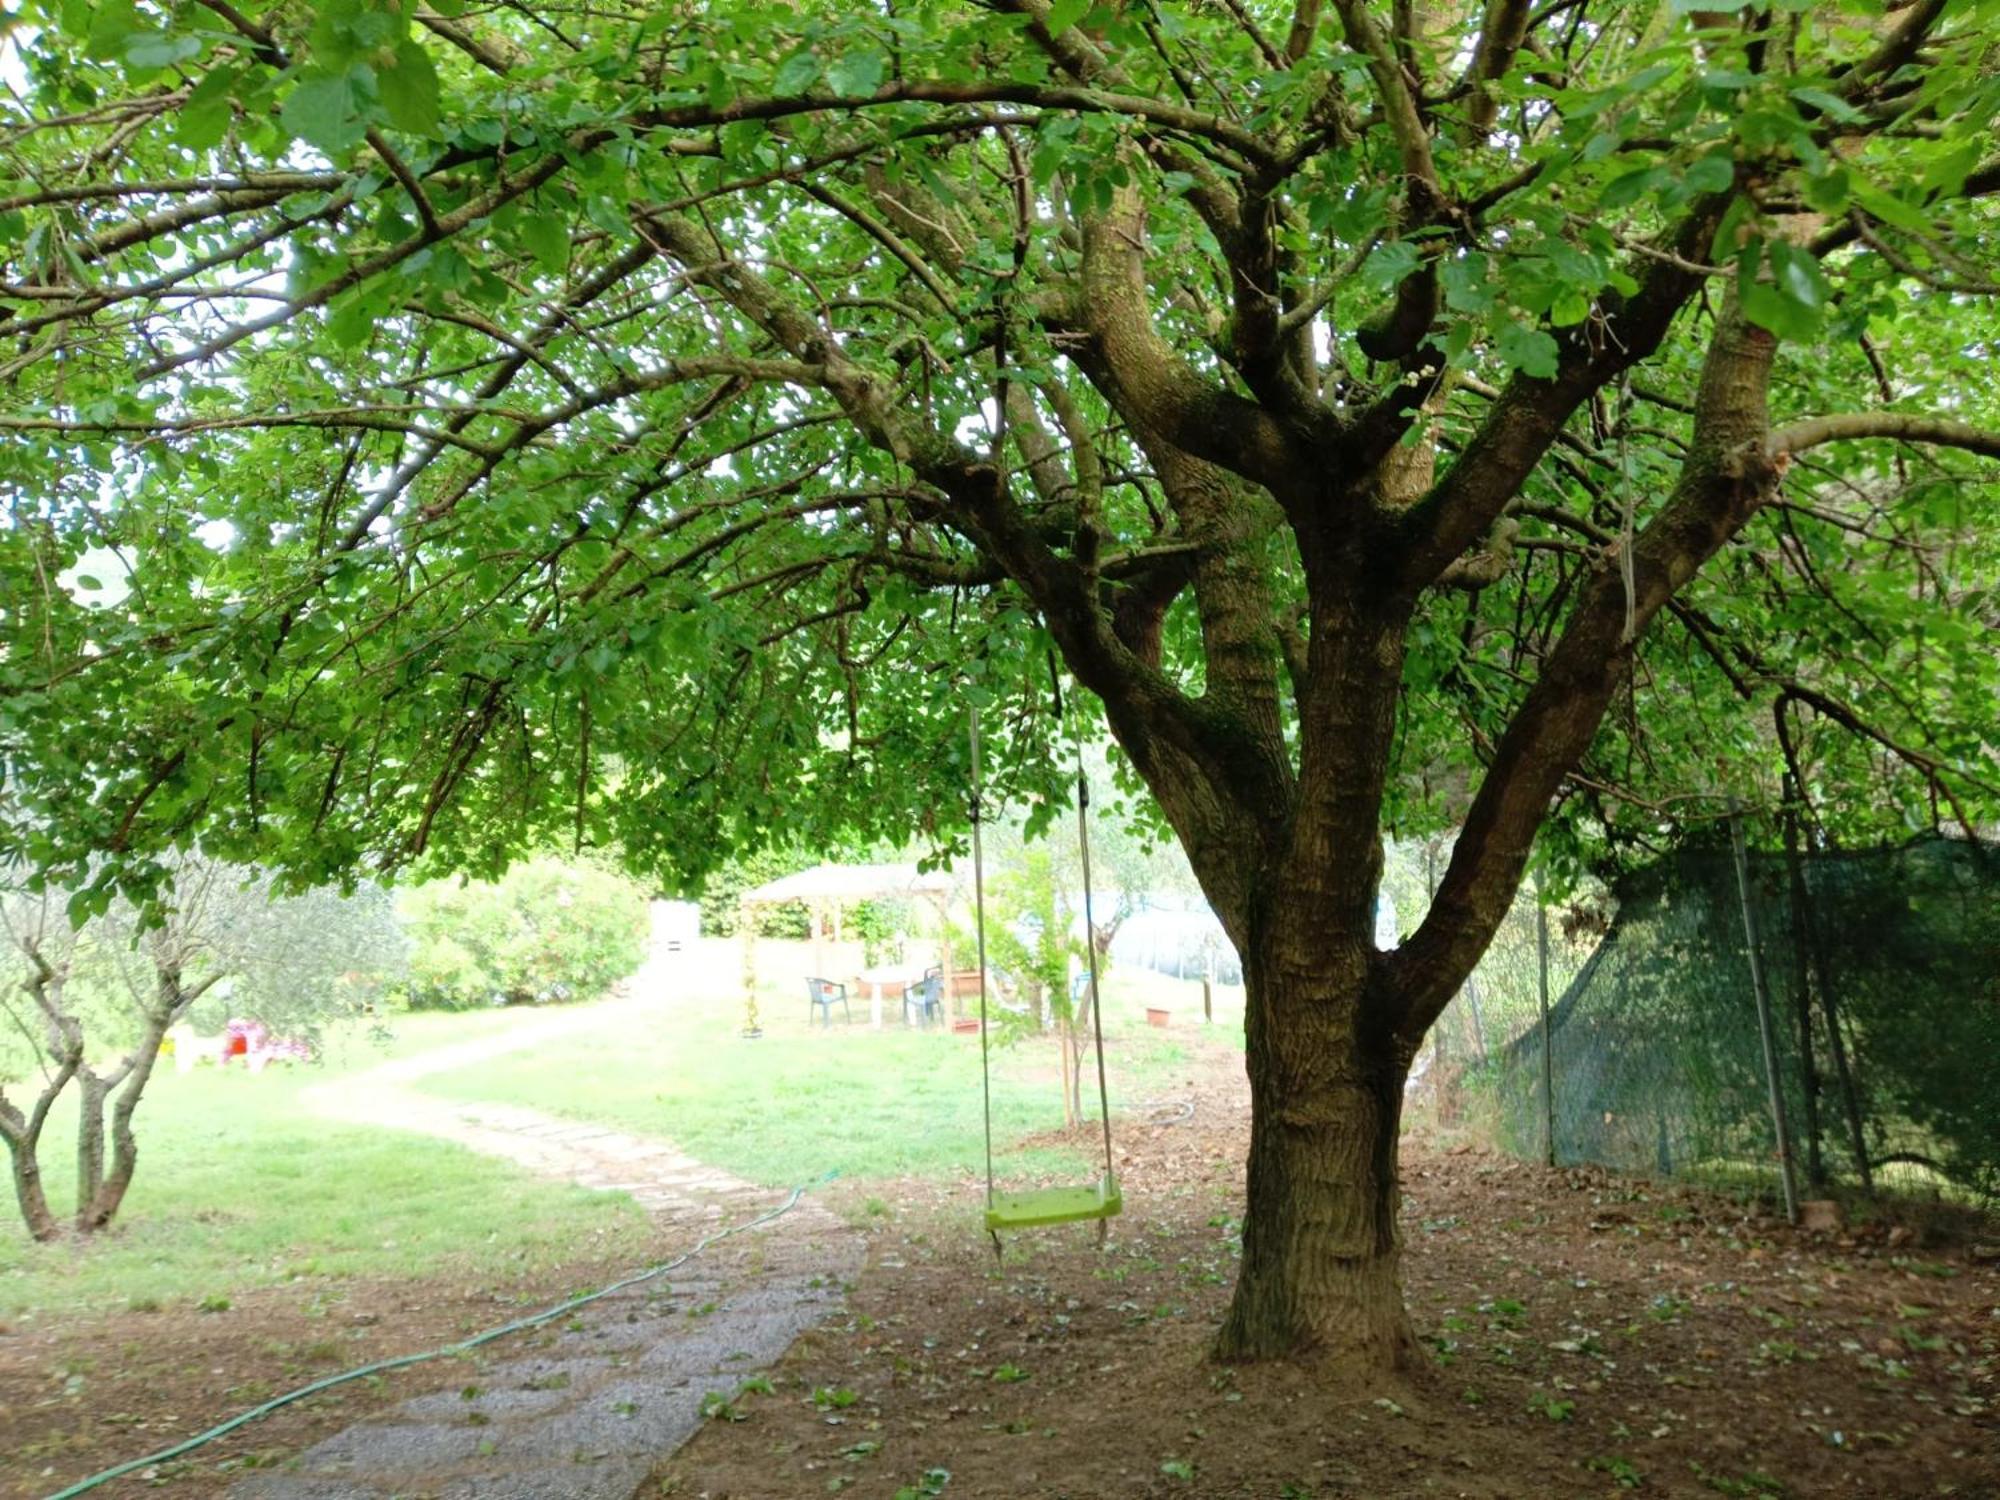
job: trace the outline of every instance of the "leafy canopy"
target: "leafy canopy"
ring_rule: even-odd
[[[9,853],[81,888],[80,914],[157,881],[162,850],[191,842],[313,881],[422,858],[485,872],[550,841],[621,846],[639,866],[692,880],[734,846],[951,836],[963,823],[968,701],[984,703],[999,793],[1059,796],[1047,687],[1052,599],[1111,621],[1162,685],[1223,712],[1217,664],[1245,650],[1299,670],[1308,652],[1298,531],[1258,484],[1259,424],[1311,410],[1448,466],[1510,393],[1550,380],[1667,273],[1699,287],[1640,366],[1589,397],[1517,486],[1507,514],[1411,616],[1386,817],[1405,830],[1452,820],[1584,589],[1674,484],[1707,337],[1725,296],[1781,342],[1771,402],[1780,422],[1862,411],[1994,427],[1995,117],[1994,3],[1783,5],[1726,15],[1650,3],[1407,7],[1157,3],[519,5],[24,3],[10,17],[14,96],[0,105],[0,498],[0,745]],[[1994,813],[1995,487],[1964,444],[1892,449],[1875,430],[1799,453],[1778,496],[1643,642],[1626,688],[1557,806],[1561,848],[1776,788],[1775,700],[1818,799],[1896,825]],[[1090,238],[1136,207],[1142,229],[1133,362],[1094,319]],[[1188,590],[1218,557],[1265,579],[1269,619],[1238,640]],[[1170,495],[1185,452],[1244,476],[1220,522]],[[1172,451],[1141,441],[1151,371],[1224,396],[1182,403]],[[941,474],[1001,469],[1005,507],[973,514]]]

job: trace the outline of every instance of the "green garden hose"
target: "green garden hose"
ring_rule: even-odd
[[[447,1346],[379,1361],[317,1380],[251,1408],[222,1423],[166,1449],[121,1464],[91,1476],[55,1493],[47,1500],[71,1500],[113,1480],[188,1453],[298,1400],[349,1382],[440,1358],[463,1354],[508,1335],[537,1327],[589,1304],[679,1267],[715,1243],[776,1219],[795,1207],[809,1187],[818,1183],[794,1187],[783,1203],[746,1221],[705,1236],[686,1252],[594,1291]],[[830,1180],[835,1174],[829,1173],[818,1182]]]

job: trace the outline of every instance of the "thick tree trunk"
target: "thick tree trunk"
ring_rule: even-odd
[[[1216,1352],[1222,1359],[1307,1358],[1334,1372],[1363,1380],[1392,1376],[1415,1365],[1417,1349],[1400,1288],[1398,1151],[1403,1087],[1409,1061],[1389,1036],[1372,1034],[1364,1001],[1371,963],[1363,951],[1325,965],[1261,942],[1246,969],[1252,1125],[1241,1269]]]

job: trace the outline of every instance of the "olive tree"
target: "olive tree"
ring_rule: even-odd
[[[80,1237],[97,1233],[115,1220],[133,1180],[140,1149],[135,1118],[170,1031],[218,1000],[229,1015],[255,1018],[294,1040],[311,1041],[328,1020],[359,1014],[400,964],[403,943],[383,890],[365,887],[348,898],[326,889],[286,898],[257,873],[198,858],[175,858],[163,896],[145,911],[122,901],[77,927],[57,893],[13,891],[0,898],[0,1136],[8,1152],[16,1203],[25,1229],[35,1240],[53,1240],[65,1234],[64,1217],[52,1206],[43,1177],[44,1150],[53,1112],[66,1094],[74,1094],[75,1194],[68,1225]]]

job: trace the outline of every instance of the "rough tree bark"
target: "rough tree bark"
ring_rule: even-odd
[[[4,1139],[9,1153],[13,1187],[24,1227],[34,1240],[45,1242],[58,1238],[62,1231],[60,1222],[49,1207],[39,1160],[40,1143],[49,1110],[73,1076],[74,1066],[63,1067],[41,1088],[34,1103],[26,1113],[0,1095],[0,1139]]]
[[[1369,993],[1381,978],[1373,954],[1351,939],[1334,947],[1312,931],[1314,911],[1305,903],[1281,900],[1270,914],[1254,920],[1246,962],[1246,1054],[1253,1109],[1242,1267],[1216,1352],[1225,1360],[1308,1354],[1359,1373],[1409,1368],[1417,1349],[1400,1290],[1398,1151],[1403,1091],[1412,1051],[1380,1023],[1382,1008]]]
[[[44,1026],[48,1040],[46,1072],[33,1104],[25,1113],[0,1092],[0,1135],[8,1149],[15,1196],[24,1226],[34,1240],[45,1242],[61,1237],[62,1225],[49,1206],[40,1163],[41,1142],[50,1110],[83,1067],[84,1045],[81,1025],[62,1008],[62,993],[68,977],[65,969],[49,964],[40,952],[30,947],[23,951],[31,969],[22,984]]]
[[[156,956],[157,994],[154,1008],[147,1015],[140,1038],[118,1067],[103,1080],[88,1078],[79,1141],[80,1168],[84,1155],[83,1131],[89,1132],[91,1171],[87,1177],[80,1170],[75,1221],[77,1232],[88,1235],[107,1227],[116,1216],[131,1185],[137,1164],[138,1144],[132,1121],[156,1065],[165,1034],[208,986],[205,982],[191,991],[182,989],[178,968]],[[104,1105],[110,1103],[109,1137],[110,1157],[106,1167]]]

